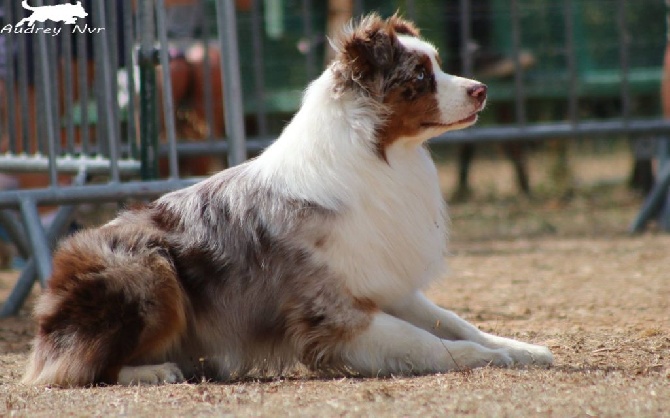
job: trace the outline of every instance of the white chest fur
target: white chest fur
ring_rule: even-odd
[[[358,200],[351,203],[334,224],[328,246],[323,251],[324,261],[344,278],[350,291],[356,296],[369,298],[383,306],[437,278],[444,270],[447,234],[444,202],[440,192],[435,167],[426,149],[419,147],[407,149],[405,145],[397,144],[387,150],[388,166],[383,169],[369,172],[359,185],[361,189]]]
[[[290,198],[314,202],[337,213],[335,217],[324,221],[325,244],[315,249],[317,259],[345,280],[348,288],[355,296],[368,298],[383,306],[439,277],[444,270],[447,237],[445,204],[440,192],[436,170],[428,151],[416,142],[398,141],[386,149],[386,162],[373,152],[375,127],[381,120],[373,106],[365,106],[365,99],[350,96],[334,97],[332,91],[332,75],[327,71],[307,89],[302,107],[277,141],[256,160],[253,166],[262,182]]]

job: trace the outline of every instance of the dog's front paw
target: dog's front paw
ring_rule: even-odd
[[[123,367],[119,373],[118,380],[118,384],[123,385],[155,385],[169,383],[176,383],[184,380],[183,374],[178,366],[173,363],[164,363],[157,365],[151,365],[131,367]]]
[[[503,367],[509,367],[513,365],[514,359],[507,350],[503,349],[496,349],[495,351],[493,349],[487,364],[488,366]]]
[[[508,351],[516,366],[517,365],[523,366],[528,365],[551,366],[553,363],[553,356],[551,352],[547,347],[543,346],[528,344],[524,344],[524,346],[511,348]]]
[[[514,359],[510,354],[509,350],[503,348],[499,349],[490,349],[482,347],[473,346],[473,348],[467,351],[457,352],[450,352],[450,355],[455,364],[457,369],[471,369],[490,366],[499,367],[511,367],[514,363]]]

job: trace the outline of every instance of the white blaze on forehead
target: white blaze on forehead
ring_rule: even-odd
[[[430,43],[415,37],[403,35],[399,35],[398,38],[399,42],[406,48],[419,54],[428,56],[430,59],[433,67],[433,71],[435,72],[439,71],[439,65],[437,61],[437,55],[438,57],[437,49]]]

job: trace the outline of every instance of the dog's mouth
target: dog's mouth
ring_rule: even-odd
[[[466,124],[470,124],[475,123],[478,117],[479,111],[477,111],[465,118],[452,123],[430,122],[425,122],[421,124],[422,127],[429,128],[435,127],[442,128],[449,128],[460,125]]]

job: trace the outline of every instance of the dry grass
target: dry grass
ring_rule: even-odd
[[[539,174],[535,183],[541,194],[537,199],[516,199],[501,173],[510,170],[505,162],[480,162],[476,167],[475,184],[495,184],[496,195],[491,197],[492,188],[482,187],[471,202],[453,206],[452,274],[446,280],[431,287],[428,296],[480,326],[483,330],[551,346],[557,363],[550,369],[483,369],[424,377],[381,379],[324,379],[299,373],[278,379],[220,384],[185,384],[157,387],[104,387],[80,389],[58,389],[22,386],[18,383],[34,326],[25,310],[18,318],[0,321],[0,400],[0,416],[320,416],[650,416],[664,416],[670,409],[670,236],[652,233],[631,238],[624,233],[640,202],[620,184],[628,168],[628,158],[619,154],[593,161],[575,159],[579,168],[578,189],[571,199],[559,199],[543,192]],[[5,296],[17,273],[0,274],[0,298]],[[594,187],[601,179],[610,185]]]

